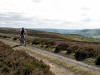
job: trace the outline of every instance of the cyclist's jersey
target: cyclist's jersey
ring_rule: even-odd
[[[25,31],[22,29],[21,31],[21,35],[24,35]]]
[[[21,29],[20,32],[20,36],[25,36],[26,32],[26,30],[25,29]]]

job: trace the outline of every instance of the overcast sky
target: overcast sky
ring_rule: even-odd
[[[35,28],[49,28],[66,29],[87,29],[100,28],[100,0],[0,0],[0,27],[18,27]]]

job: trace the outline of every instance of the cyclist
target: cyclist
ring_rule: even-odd
[[[23,28],[21,28],[20,31],[20,44],[26,46],[26,38],[25,40],[26,30]]]

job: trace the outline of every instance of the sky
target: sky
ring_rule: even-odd
[[[100,0],[0,0],[0,27],[11,27],[18,28],[22,27],[29,28],[48,28],[65,29],[91,29],[100,28]]]

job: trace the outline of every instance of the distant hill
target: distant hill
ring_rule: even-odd
[[[54,32],[58,33],[67,34],[79,32],[82,30],[74,30],[68,29],[70,30],[66,29],[51,29],[39,28],[34,28],[33,30],[45,31],[50,32]]]
[[[87,30],[83,30],[78,33],[82,35],[83,35],[94,38],[99,39],[100,39],[100,29],[85,29]]]
[[[33,29],[36,30],[42,31],[53,32],[65,34],[76,34],[83,35],[83,36],[95,38],[95,39],[100,40],[100,29],[89,29],[77,30],[78,29],[74,30],[62,29]]]

